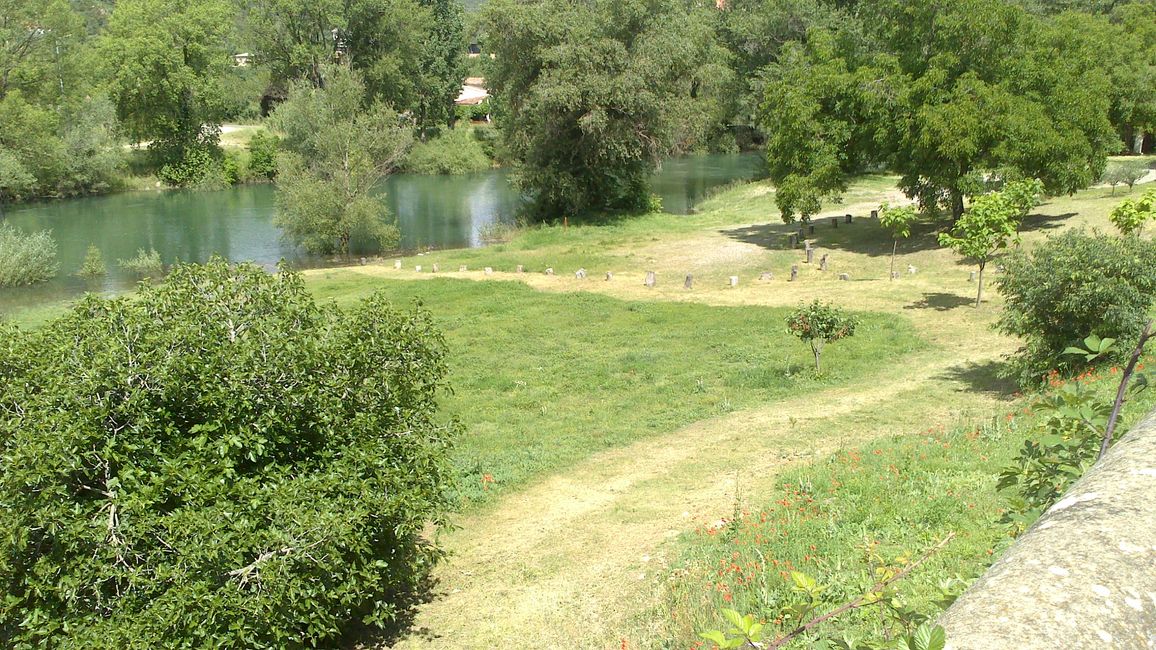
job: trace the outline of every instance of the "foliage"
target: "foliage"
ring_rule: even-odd
[[[211,161],[215,158],[220,123],[227,108],[220,82],[227,70],[228,53],[224,48],[224,36],[230,21],[229,4],[223,0],[189,3],[173,0],[123,0],[118,3],[102,38],[101,51],[107,66],[111,93],[121,125],[135,142],[147,141],[161,180],[170,185],[185,186],[197,183],[212,169]]]
[[[661,157],[676,149],[683,133],[701,118],[694,88],[709,82],[714,56],[706,11],[666,0],[654,2],[597,0],[591,3],[520,2],[501,0],[485,5],[481,21],[489,39],[486,45],[495,55],[485,79],[495,99],[494,114],[503,135],[503,146],[515,163],[515,182],[535,199],[534,215],[543,220],[598,211],[645,209],[651,175]]]
[[[24,233],[8,222],[0,222],[0,288],[27,285],[47,281],[57,274],[57,246],[48,230],[31,233]]]
[[[1146,222],[1156,220],[1156,190],[1149,190],[1142,198],[1134,201],[1130,199],[1124,201],[1110,212],[1109,219],[1125,236],[1134,235],[1138,237],[1141,233]]]
[[[75,275],[86,278],[94,278],[104,276],[107,272],[104,260],[100,250],[95,244],[90,244],[86,250],[86,254],[82,263]]]
[[[342,65],[328,71],[328,81],[322,90],[302,82],[294,85],[287,100],[278,108],[273,117],[275,123],[284,134],[278,165],[278,210],[275,220],[289,239],[314,254],[349,253],[351,241],[357,236],[381,248],[388,248],[397,244],[400,235],[378,193],[380,184],[398,164],[412,139],[410,131],[402,126],[396,112],[381,104],[362,106],[365,88],[358,73]]]
[[[976,261],[979,266],[978,288],[975,306],[979,308],[983,292],[983,275],[986,265],[998,251],[1006,247],[1010,239],[1018,239],[1017,231],[1021,218],[1022,205],[1013,202],[1009,196],[998,192],[975,197],[969,210],[958,220],[950,233],[939,233],[939,245],[950,248],[965,257]]]
[[[277,174],[277,166],[276,159],[279,143],[277,136],[265,130],[259,130],[253,134],[248,145],[250,154],[249,165],[249,170],[252,175],[273,181]]]
[[[1030,252],[1019,251],[1005,260],[1006,272],[996,281],[1007,305],[996,324],[1002,332],[1022,338],[1025,342],[1009,369],[1025,385],[1037,382],[1048,370],[1056,368],[1065,373],[1084,367],[1087,363],[1074,357],[1061,357],[1064,350],[1078,343],[1088,334],[1118,340],[1125,349],[1136,339],[1156,291],[1156,244],[1133,237],[1116,238],[1073,230],[1051,237]]]
[[[444,387],[444,346],[426,314],[400,312],[376,295],[349,310],[317,307],[295,274],[269,274],[254,265],[231,267],[218,259],[204,266],[180,266],[161,287],[144,287],[132,300],[87,297],[66,315],[36,332],[2,331],[0,449],[6,461],[0,471],[0,520],[6,533],[0,558],[0,635],[12,648],[279,647],[333,647],[353,625],[378,625],[395,619],[404,606],[403,597],[423,581],[441,553],[424,535],[444,523],[450,474],[445,459],[456,428],[437,421],[437,397]]]
[[[1101,181],[1110,185],[1115,191],[1115,186],[1121,184],[1126,184],[1130,191],[1138,181],[1142,179],[1149,171],[1146,165],[1141,163],[1130,162],[1126,163],[1118,163],[1110,165],[1105,172]]]
[[[474,137],[472,127],[460,126],[456,128],[443,130],[437,137],[426,142],[415,143],[402,164],[402,168],[407,172],[425,174],[461,174],[481,171],[491,168],[493,163],[486,155],[481,143]]]
[[[147,250],[143,249],[138,249],[136,256],[131,258],[118,260],[118,266],[142,278],[158,279],[163,275],[164,269],[159,252],[151,248]]]
[[[338,63],[349,64],[361,74],[365,101],[386,103],[398,111],[412,114],[419,129],[449,124],[464,72],[463,14],[459,4],[450,0],[259,0],[247,4],[245,29],[255,51],[261,53],[258,63],[269,68],[274,86],[284,89],[301,80],[319,89],[326,84],[329,66]]]
[[[892,207],[887,203],[883,203],[880,207],[878,213],[880,225],[891,233],[893,244],[893,249],[891,257],[890,278],[895,279],[895,272],[894,267],[898,241],[901,238],[906,239],[910,237],[912,226],[918,218],[918,213],[914,205]]]
[[[859,320],[836,307],[817,299],[808,305],[800,305],[787,318],[788,331],[805,342],[809,343],[814,356],[816,372],[821,371],[820,360],[824,345],[854,335]]]
[[[1088,50],[1077,43],[1078,26],[1059,21],[1031,20],[1018,6],[998,0],[970,0],[945,4],[933,0],[871,2],[860,25],[853,21],[807,33],[806,45],[788,46],[770,71],[761,121],[770,136],[768,151],[774,180],[787,191],[779,203],[785,219],[815,212],[821,199],[842,193],[848,176],[869,164],[885,164],[901,175],[900,188],[928,211],[946,207],[957,218],[963,213],[963,197],[979,192],[986,172],[1012,169],[1018,177],[1040,179],[1048,193],[1071,192],[1098,179],[1108,154],[1120,145],[1109,120],[1108,76]],[[784,124],[787,132],[778,138],[772,132]]]

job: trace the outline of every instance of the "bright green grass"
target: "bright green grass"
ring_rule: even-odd
[[[741,516],[716,527],[707,522],[679,540],[681,558],[676,560],[664,605],[649,618],[664,622],[669,647],[694,647],[698,631],[727,627],[719,612],[723,606],[758,615],[779,630],[771,639],[793,629],[781,618],[783,606],[794,602],[788,572],[798,570],[829,586],[827,610],[865,593],[874,581],[873,568],[882,564],[898,567],[897,558],[915,559],[953,532],[957,537],[897,586],[909,608],[933,617],[939,610],[942,582],[956,579],[956,590],[980,575],[1011,541],[1005,525],[998,523],[1004,502],[995,487],[998,475],[1035,431],[1040,419],[1031,409],[1033,400],[1025,398],[1010,407],[1013,412],[986,422],[957,422],[908,432],[838,452],[824,460],[783,474],[778,494],[762,496],[756,504],[740,503]],[[824,632],[837,637],[843,633],[879,636],[883,619],[878,608],[865,608],[843,616],[827,626]],[[1120,431],[1124,431],[1156,404],[1156,394],[1146,391],[1124,409]],[[1119,375],[1106,373],[1085,381],[1104,402],[1113,399]],[[789,647],[808,648],[813,636]]]
[[[855,337],[829,346],[823,355],[827,376],[815,378],[808,347],[785,332],[786,310],[760,307],[716,307],[686,303],[628,302],[590,293],[559,294],[539,292],[515,282],[478,282],[444,279],[424,281],[373,281],[353,272],[334,271],[309,277],[309,287],[320,297],[346,304],[379,288],[400,304],[420,298],[443,330],[450,353],[450,381],[455,393],[444,401],[447,413],[461,420],[467,431],[455,452],[463,474],[463,493],[469,502],[480,501],[572,464],[602,450],[671,431],[695,421],[795,394],[849,382],[926,346],[902,317],[867,314]],[[494,483],[483,490],[483,475],[491,475]]]

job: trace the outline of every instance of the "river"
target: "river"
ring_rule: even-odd
[[[6,207],[6,219],[25,232],[50,229],[58,247],[59,274],[54,280],[29,287],[0,289],[0,314],[78,296],[86,291],[117,292],[132,287],[135,279],[118,268],[116,261],[134,256],[138,249],[156,248],[166,265],[178,261],[205,261],[216,253],[234,261],[250,261],[270,267],[283,258],[299,266],[323,266],[327,261],[311,257],[282,239],[280,231],[273,224],[275,188],[270,185],[249,185],[218,191],[172,191],[136,192]],[[392,214],[397,216],[404,249],[473,247],[481,245],[480,231],[490,223],[512,221],[523,199],[508,184],[507,171],[497,170],[475,174],[452,176],[395,175],[389,178],[383,190]],[[757,154],[683,157],[666,161],[652,182],[668,213],[687,214],[714,186],[755,177],[763,166]],[[94,283],[74,276],[89,245],[95,244],[101,251],[110,273]]]

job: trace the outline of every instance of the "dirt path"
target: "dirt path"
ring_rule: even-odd
[[[996,399],[942,378],[943,350],[935,350],[904,363],[901,371],[891,370],[851,387],[838,387],[691,425],[673,433],[604,453],[502,500],[490,510],[459,520],[460,528],[445,540],[454,555],[439,573],[441,596],[423,608],[416,622],[421,632],[394,646],[400,648],[619,648],[629,628],[628,647],[646,647],[652,644],[644,622],[630,619],[648,608],[658,594],[674,551],[665,543],[684,531],[731,514],[737,495],[765,493],[781,469],[798,460],[824,456],[840,446],[874,437],[923,429],[931,422],[947,422],[972,409],[988,409]]]

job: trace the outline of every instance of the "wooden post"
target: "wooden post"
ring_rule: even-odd
[[[820,260],[820,271],[826,272],[827,270],[828,258],[828,254],[824,254]]]
[[[737,287],[739,279],[738,276],[729,276],[729,286],[733,288]]]
[[[806,250],[806,263],[813,263],[814,252],[813,248],[808,247]]]
[[[791,274],[788,282],[792,282],[796,280],[798,276],[798,265],[791,265]]]
[[[613,278],[613,273],[608,271],[609,272],[606,272],[605,280],[610,282]]]
[[[693,277],[691,274],[687,274],[685,278],[684,285],[684,289],[693,289]]]
[[[523,273],[524,271],[524,266],[520,264],[516,266],[516,273]]]
[[[652,288],[656,285],[656,273],[652,271],[647,271],[646,276],[644,282],[645,286]]]
[[[394,268],[399,271],[402,267],[402,260],[398,259],[394,261]]]
[[[836,218],[831,218],[830,221],[832,227],[837,229],[838,225],[838,219]]]
[[[851,224],[853,220],[853,216],[852,214],[849,214],[845,215],[846,222],[847,224]]]

